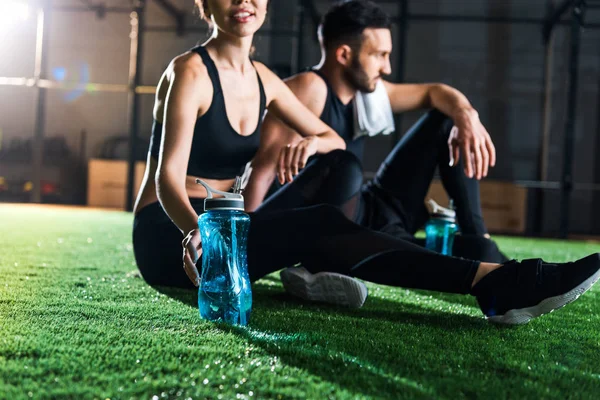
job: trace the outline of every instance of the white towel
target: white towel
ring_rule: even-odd
[[[381,134],[387,135],[395,131],[395,125],[392,110],[387,91],[381,79],[377,84],[375,91],[371,93],[358,92],[354,100],[354,140],[362,136],[373,136]]]

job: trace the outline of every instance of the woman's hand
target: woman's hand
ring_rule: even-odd
[[[277,175],[280,184],[293,181],[293,177],[299,173],[306,165],[308,158],[316,153],[318,149],[319,136],[309,136],[304,138],[296,144],[289,144],[281,150],[277,165]]]
[[[188,278],[193,282],[196,287],[199,287],[200,281],[200,276],[196,267],[196,263],[202,254],[202,247],[200,234],[198,229],[192,229],[187,235],[182,242],[183,250],[183,267]]]
[[[314,90],[306,90],[302,93],[292,91],[290,87],[309,86],[313,89],[313,85],[309,85],[304,80],[298,81],[288,81],[289,86],[270,70],[260,63],[256,63],[257,67],[262,76],[270,100],[267,107],[270,114],[293,131],[305,138],[307,142],[302,144],[298,150],[305,148],[313,153],[304,156],[306,160],[311,154],[325,154],[337,149],[346,149],[346,143],[335,131],[321,120],[318,116],[322,110],[317,111],[319,106],[309,100],[315,95]],[[301,76],[314,78],[316,82],[323,83],[318,77],[313,77],[314,74],[301,74]],[[308,137],[318,136],[318,140],[308,140]],[[307,108],[305,103],[311,105],[315,109]],[[327,88],[325,84],[322,89],[326,92]],[[301,97],[303,101],[299,99],[297,95]],[[287,173],[293,175],[293,171]]]

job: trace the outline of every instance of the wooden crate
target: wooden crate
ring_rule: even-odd
[[[516,185],[512,183],[505,182],[484,180],[480,182],[480,193],[483,216],[488,230],[492,233],[502,233],[521,234],[525,232],[526,226],[527,189]],[[432,198],[442,206],[447,206],[449,201],[448,197],[440,181],[433,181],[430,187],[427,198]]]
[[[127,162],[122,160],[94,159],[90,159],[88,165],[88,173],[87,202],[88,206],[106,208],[111,208],[123,210],[126,206],[127,176]],[[145,162],[138,161],[135,165],[134,178],[134,198],[137,196],[145,170]]]

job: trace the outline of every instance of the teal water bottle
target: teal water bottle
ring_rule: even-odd
[[[247,239],[250,223],[249,215],[244,212],[244,200],[240,192],[240,181],[238,177],[232,193],[227,193],[210,188],[206,183],[199,179],[195,181],[204,186],[208,194],[204,202],[204,213],[199,216],[198,224],[202,242],[202,271],[198,294],[198,305],[201,318],[212,321],[219,321],[237,325],[248,325],[252,304],[252,295],[250,281],[247,266]],[[214,198],[212,194],[217,194],[224,197]]]
[[[430,209],[430,220],[425,224],[426,244],[426,248],[444,255],[451,256],[454,237],[458,229],[456,222],[456,213],[452,206],[452,201],[451,199],[449,208],[445,208],[440,206],[434,201],[430,199],[428,202]]]

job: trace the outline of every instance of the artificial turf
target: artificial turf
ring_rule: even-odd
[[[109,399],[236,399],[489,398],[600,398],[600,284],[571,305],[518,328],[501,328],[487,323],[472,297],[397,288],[368,284],[370,293],[364,308],[353,310],[302,302],[286,295],[276,273],[254,283],[254,306],[249,327],[232,327],[199,320],[195,292],[152,288],[136,275],[131,240],[132,214],[73,208],[0,204],[0,399],[36,398]],[[512,258],[543,257],[551,261],[564,261],[600,251],[598,243],[568,242],[514,238],[497,238],[502,249]]]

